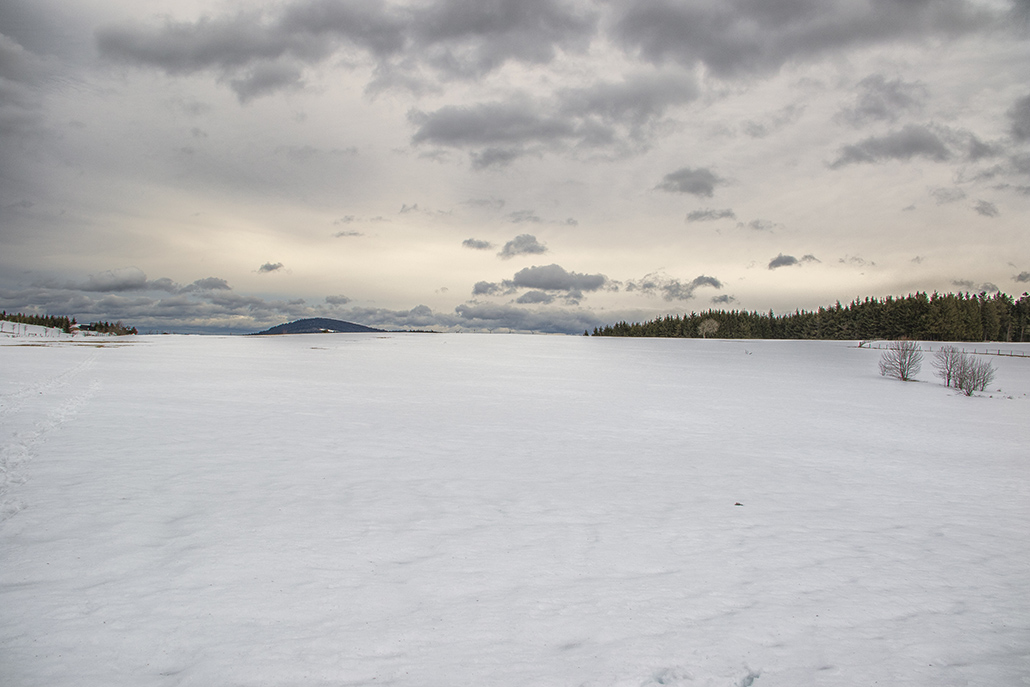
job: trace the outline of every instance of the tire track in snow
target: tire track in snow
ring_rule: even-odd
[[[71,396],[61,394],[53,404],[50,399],[63,391],[82,373],[94,367],[96,353],[77,365],[41,382],[27,385],[23,388],[1,398],[0,415],[7,427],[13,427],[9,435],[6,429],[0,439],[0,524],[24,508],[24,504],[9,495],[12,488],[27,481],[23,469],[50,435],[77,414],[78,410],[94,396],[101,385],[99,378],[91,378],[85,388],[77,387],[78,392]],[[31,424],[28,417],[23,424],[11,416],[19,412],[32,413],[28,407],[30,399],[37,399],[50,408],[42,419]]]

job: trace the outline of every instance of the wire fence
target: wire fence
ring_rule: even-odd
[[[973,346],[969,347],[947,343],[942,343],[936,346],[936,351],[946,346],[952,346],[963,353],[979,355],[987,355],[1007,357],[1030,358],[1030,352],[1025,351],[1009,350],[998,348],[992,349],[988,347],[980,348]],[[856,347],[877,350],[886,350],[891,343],[887,341],[860,341]],[[933,344],[920,342],[920,351],[933,353],[935,349]]]

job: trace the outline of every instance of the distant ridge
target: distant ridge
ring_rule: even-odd
[[[259,335],[303,334],[312,333],[366,333],[381,332],[385,331],[345,321],[325,318],[307,318],[288,323],[282,324],[254,334]]]

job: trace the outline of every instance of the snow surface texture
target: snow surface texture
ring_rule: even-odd
[[[0,502],[0,682],[7,687],[433,685],[719,685],[728,687],[830,685],[1020,685],[1030,676],[1030,359],[995,357],[997,385],[969,399],[937,383],[927,362],[917,383],[880,378],[877,352],[841,342],[711,341],[461,334],[457,335],[309,335],[286,337],[143,337],[99,343],[0,344]]]

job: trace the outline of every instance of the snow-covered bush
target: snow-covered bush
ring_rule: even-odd
[[[879,365],[880,373],[884,376],[895,377],[903,381],[908,381],[921,370],[922,353],[917,342],[905,339],[890,342],[886,351],[881,357]]]

